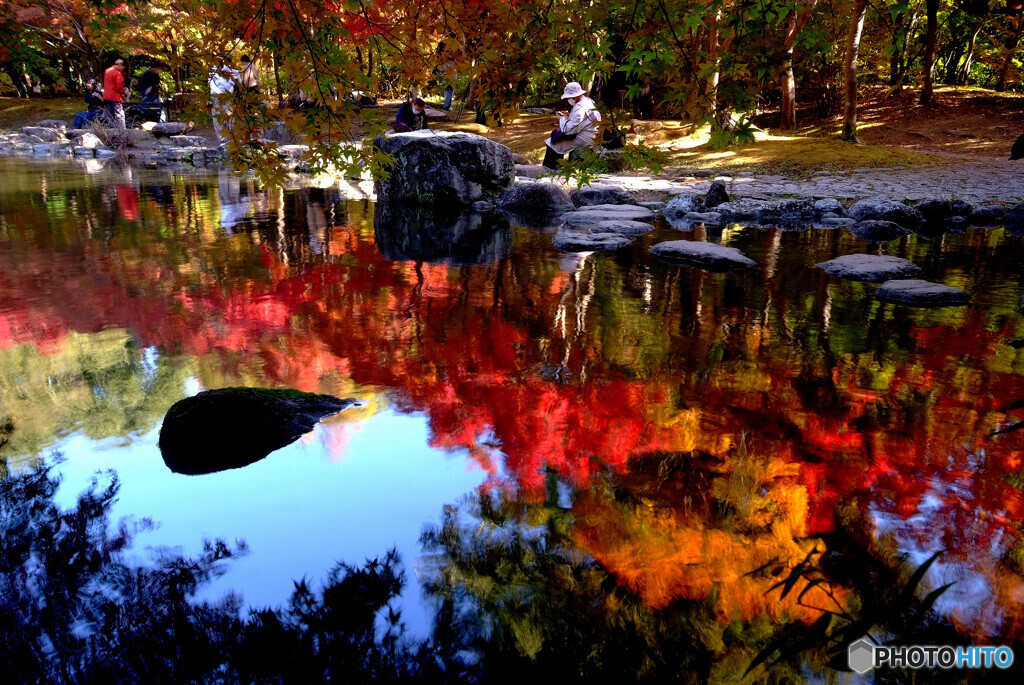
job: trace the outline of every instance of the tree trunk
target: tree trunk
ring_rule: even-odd
[[[957,43],[948,48],[950,54],[943,60],[945,69],[939,72],[943,74],[942,82],[949,85],[955,85],[958,74],[958,67],[964,52],[964,45]],[[939,57],[944,57],[940,53]]]
[[[927,26],[927,34],[924,64],[924,77],[920,100],[921,105],[930,105],[933,100],[933,76],[937,43],[938,25],[937,16],[939,0],[926,0]]]
[[[977,25],[971,33],[966,54],[963,65],[960,70],[957,81],[958,85],[966,85],[974,58],[976,42],[978,36],[991,14],[986,13],[979,21]]]
[[[276,50],[271,52],[276,91],[279,106],[285,100],[282,87],[280,75],[279,62]]]
[[[1005,91],[1010,69],[1020,41],[1024,33],[1024,15],[1019,15],[1016,20],[1016,26],[1012,39],[1005,52],[1003,64],[1000,70],[1000,74],[995,89],[1000,92]]]
[[[706,116],[715,112],[718,92],[718,85],[720,76],[719,65],[719,31],[718,26],[720,18],[721,10],[716,8],[708,23],[708,58],[710,63],[714,65],[714,71],[709,75],[705,84],[704,95],[704,101],[701,105],[702,115]]]
[[[858,142],[857,131],[857,66],[859,49],[867,7],[867,0],[855,0],[848,37],[844,74],[845,98],[845,113],[842,139],[854,143]]]
[[[792,11],[789,15],[784,47],[783,60],[780,72],[781,102],[781,114],[780,129],[796,129],[796,87],[793,68],[793,62],[794,46],[797,29],[797,11]]]

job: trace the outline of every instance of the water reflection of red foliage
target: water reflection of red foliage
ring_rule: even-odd
[[[239,254],[209,270],[205,245],[190,245],[187,260],[176,264],[159,245],[113,252],[91,242],[68,251],[36,250],[19,255],[15,264],[0,256],[0,348],[30,342],[45,351],[69,331],[90,332],[116,325],[134,331],[142,342],[174,355],[216,356],[227,374],[258,357],[266,381],[314,392],[328,372],[341,373],[361,385],[395,389],[401,408],[427,411],[434,447],[467,449],[492,475],[492,486],[504,472],[527,499],[543,497],[545,468],[582,487],[600,470],[625,471],[632,455],[696,450],[727,457],[742,439],[748,452],[800,467],[783,487],[801,490],[800,536],[832,530],[838,503],[855,499],[874,510],[905,519],[921,514],[926,496],[940,503],[928,507],[931,529],[942,530],[942,544],[964,559],[988,551],[987,541],[1015,530],[1024,512],[1024,497],[1004,477],[1021,469],[1022,432],[989,439],[1004,406],[1024,395],[1024,376],[989,364],[1012,329],[991,330],[982,310],[968,308],[956,324],[911,328],[909,357],[890,368],[873,368],[871,360],[840,356],[829,370],[810,374],[800,356],[760,352],[771,331],[738,331],[730,342],[757,359],[755,376],[741,365],[719,363],[698,381],[684,335],[666,336],[663,358],[685,357],[679,369],[666,362],[640,373],[610,359],[618,336],[591,310],[576,275],[511,263],[471,269],[387,262],[357,225],[331,228],[326,259],[294,265],[265,243],[259,246],[259,276],[253,277],[249,236],[235,235],[226,245]],[[601,560],[620,573],[637,560],[619,549],[602,548],[593,534],[590,543]],[[665,540],[697,545],[698,532],[666,526]],[[681,576],[677,586],[706,594],[707,582]],[[865,389],[864,370],[888,374],[884,383]],[[679,385],[686,384],[685,407],[672,401]],[[502,465],[495,464],[491,443],[500,447]],[[663,326],[672,328],[674,314],[668,313]]]

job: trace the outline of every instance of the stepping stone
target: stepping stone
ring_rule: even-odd
[[[571,231],[563,231],[553,236],[553,245],[560,250],[568,252],[586,252],[602,250],[614,250],[628,245],[632,242],[628,237],[615,233],[587,233]]]
[[[610,205],[605,204],[585,207],[561,215],[562,220],[573,226],[588,226],[596,224],[602,221],[615,220],[642,221],[654,221],[656,214],[649,209],[635,205]]]
[[[910,306],[930,307],[953,306],[962,306],[967,304],[969,300],[967,293],[959,289],[923,280],[913,279],[906,280],[889,280],[879,287],[875,294],[876,299],[886,302]]]
[[[612,233],[625,236],[639,236],[653,231],[655,227],[651,224],[639,221],[623,220],[609,220],[599,222],[591,227],[595,232],[602,233]]]
[[[882,282],[897,279],[905,279],[920,275],[922,271],[919,267],[908,260],[896,257],[858,254],[852,254],[839,257],[816,265],[835,277],[853,280],[871,282]]]
[[[663,261],[670,264],[696,267],[704,270],[721,272],[746,268],[755,266],[755,262],[747,257],[739,249],[711,243],[681,240],[663,242],[655,245],[651,249],[651,253]]]

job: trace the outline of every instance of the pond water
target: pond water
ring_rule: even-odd
[[[952,582],[933,609],[967,641],[1016,642],[1024,625],[1024,548],[1021,543],[1024,430],[993,434],[1024,419],[1024,352],[1012,343],[1024,337],[1018,298],[1024,292],[1023,239],[993,228],[871,245],[842,230],[789,231],[739,227],[685,235],[665,225],[614,253],[564,254],[551,247],[551,235],[495,216],[424,219],[342,200],[334,189],[260,189],[244,176],[186,174],[0,159],[0,473],[16,474],[50,463],[63,477],[59,501],[69,507],[98,471],[114,470],[122,485],[113,516],[151,517],[160,526],[139,536],[132,554],[144,560],[147,547],[168,546],[196,554],[205,538],[245,541],[250,552],[199,594],[208,600],[233,590],[255,607],[286,603],[294,579],[320,580],[336,560],[357,564],[397,547],[410,579],[399,603],[413,633],[427,635],[433,611],[420,583],[437,579],[438,555],[423,556],[419,535],[454,506],[479,517],[483,500],[503,502],[521,531],[540,531],[559,515],[559,545],[606,573],[610,583],[650,613],[697,601],[720,626],[815,621],[828,601],[846,609],[870,605],[870,588],[794,575],[791,593],[778,584],[802,562],[820,571],[830,550],[868,570],[884,560],[911,570],[942,549],[918,593]],[[247,467],[200,476],[177,475],[165,466],[156,443],[162,418],[173,403],[200,390],[232,386],[291,388],[360,400],[300,440]],[[872,285],[828,278],[815,263],[859,251],[905,257],[924,268],[924,278],[964,288],[972,299],[966,308],[916,309],[878,303]],[[723,275],[661,264],[647,253],[653,243],[682,236],[736,246],[758,263],[755,269]]]

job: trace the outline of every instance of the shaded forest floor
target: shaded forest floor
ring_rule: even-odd
[[[936,90],[934,104],[926,108],[918,104],[919,91],[907,89],[895,96],[887,97],[887,89],[872,90],[861,107],[862,138],[865,142],[913,151],[979,159],[988,158],[1007,160],[1012,143],[1024,133],[1024,96],[970,87],[944,87]],[[837,133],[841,128],[841,119],[837,116],[831,126]]]
[[[884,87],[864,87],[859,110],[861,144],[853,145],[837,140],[842,124],[841,113],[798,112],[801,125],[796,131],[777,130],[778,113],[767,111],[753,118],[760,129],[755,143],[716,151],[708,145],[708,128],[696,129],[693,125],[673,120],[644,121],[632,126],[644,143],[662,153],[666,167],[804,175],[817,170],[839,171],[861,168],[924,166],[947,166],[960,161],[982,162],[1008,159],[1010,146],[1024,131],[1024,96],[974,88],[938,87],[934,106],[920,107],[917,89],[906,89],[892,97]],[[543,141],[557,121],[552,115],[523,113],[516,121],[500,127],[473,124],[474,112],[466,110],[459,121],[433,121],[433,129],[475,132],[502,143],[536,164],[543,157]],[[0,129],[14,129],[48,118],[69,118],[81,108],[79,99],[32,99],[0,98]],[[378,108],[362,110],[367,122],[389,123],[399,104],[391,101]],[[627,113],[615,112],[615,123],[624,128],[632,127]],[[203,127],[198,134],[212,133]]]

